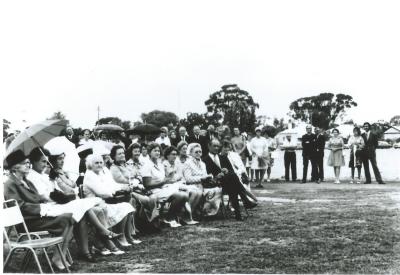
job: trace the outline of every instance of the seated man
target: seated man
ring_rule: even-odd
[[[74,220],[71,213],[59,215],[55,217],[49,217],[46,212],[47,208],[43,206],[46,200],[37,191],[33,184],[28,180],[26,178],[30,171],[30,162],[20,149],[6,157],[7,166],[10,171],[9,179],[4,184],[4,195],[6,200],[13,199],[17,201],[29,231],[41,231],[45,230],[55,235],[63,237],[64,241],[62,245],[62,255],[55,251],[52,261],[55,266],[60,270],[65,270],[61,259],[65,257],[72,235]]]
[[[246,191],[240,180],[236,174],[228,158],[227,153],[223,155],[219,155],[219,151],[221,146],[219,140],[214,139],[209,142],[209,154],[205,156],[203,160],[206,165],[207,173],[211,173],[216,179],[220,181],[224,192],[228,194],[233,207],[235,210],[235,216],[236,220],[242,221],[243,219],[240,213],[239,205],[238,200],[238,195],[240,196],[246,208],[254,208],[257,204],[249,200],[246,195]],[[229,146],[224,146],[230,148],[230,144]]]

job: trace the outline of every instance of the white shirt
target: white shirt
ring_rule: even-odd
[[[36,171],[32,169],[31,169],[27,177],[28,180],[31,181],[37,190],[39,195],[41,195],[50,200],[50,193],[56,189],[61,190],[57,184],[56,182],[50,181],[49,176],[46,174],[41,174]]]
[[[169,137],[164,137],[164,138],[160,136],[161,137],[159,137],[154,141],[157,143],[161,145],[162,144],[166,145],[167,146],[171,146],[171,143]]]
[[[285,138],[281,147],[281,149],[282,149],[289,152],[294,152],[294,149],[286,149],[286,147],[297,147],[297,143],[296,139],[292,138],[291,138],[290,142],[289,140]]]
[[[141,169],[141,174],[143,178],[146,177],[151,177],[153,183],[160,183],[164,181],[165,179],[165,170],[161,160],[158,160],[156,165],[153,161],[150,160],[145,163]]]
[[[215,155],[211,153],[209,153],[209,155],[214,162],[216,164],[217,164],[218,167],[221,167],[219,158],[218,154],[215,154]]]

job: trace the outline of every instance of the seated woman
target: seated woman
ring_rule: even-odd
[[[185,141],[180,141],[177,146],[177,148],[179,155],[177,159],[182,164],[184,164],[188,158],[187,151],[188,143]]]
[[[164,156],[165,160],[163,162],[167,181],[172,182],[174,186],[176,186],[177,190],[186,190],[189,194],[189,201],[185,205],[185,209],[188,215],[188,219],[183,221],[187,224],[191,225],[199,223],[193,220],[192,213],[192,209],[196,209],[200,202],[202,198],[202,190],[190,185],[186,185],[186,183],[183,176],[182,165],[179,160],[177,160],[178,151],[176,147],[171,146],[166,148],[164,152]]]
[[[201,145],[197,143],[193,143],[189,145],[187,150],[189,157],[183,165],[183,174],[187,185],[190,185],[202,192],[205,202],[202,211],[206,216],[212,216],[217,214],[220,206],[222,195],[222,189],[219,187],[217,187],[212,175],[208,175],[205,164],[201,159],[202,153]],[[193,210],[198,210],[198,206],[194,206]]]
[[[144,164],[141,170],[141,174],[143,179],[143,184],[147,190],[149,190],[156,199],[158,203],[170,202],[171,204],[168,212],[166,216],[166,223],[173,227],[182,226],[175,220],[183,208],[185,204],[189,199],[188,193],[183,190],[178,189],[171,183],[174,183],[166,179],[165,170],[160,158],[161,148],[159,144],[153,142],[148,145],[148,152],[151,160]]]
[[[86,197],[99,197],[103,199],[101,205],[107,214],[107,227],[114,227],[116,232],[121,233],[118,239],[116,239],[117,243],[124,248],[131,246],[127,241],[125,235],[125,231],[128,213],[134,213],[134,209],[129,202],[130,196],[124,198],[123,202],[114,200],[113,203],[111,200],[116,197],[120,193],[130,193],[132,189],[128,186],[123,184],[119,184],[114,181],[109,170],[104,167],[104,162],[101,155],[94,154],[88,156],[86,160],[87,162],[87,170],[83,182],[83,192]]]
[[[88,240],[88,232],[87,223],[91,224],[96,229],[98,237],[103,241],[107,241],[120,236],[110,231],[109,231],[99,219],[97,214],[96,207],[101,201],[97,198],[81,199],[75,199],[76,195],[73,187],[74,183],[63,173],[62,168],[64,161],[64,152],[57,156],[52,156],[53,161],[51,163],[53,167],[50,171],[53,181],[50,181],[49,176],[43,172],[47,169],[49,150],[37,148],[31,151],[29,158],[32,164],[32,169],[27,177],[32,183],[38,191],[39,195],[43,196],[47,208],[49,208],[48,215],[58,215],[67,213],[71,213],[77,224],[74,228],[77,243],[81,249],[80,258],[84,260],[94,262],[94,258],[89,251]]]
[[[109,168],[114,180],[118,183],[130,186],[133,191],[132,192],[133,201],[130,202],[137,207],[137,205],[143,206],[152,211],[156,208],[156,198],[151,198],[144,193],[144,188],[141,177],[134,171],[133,166],[135,162],[134,160],[130,160],[132,161],[131,165],[127,165],[126,160],[124,147],[117,145],[111,149],[110,157],[111,157],[113,161],[113,165]],[[126,237],[129,243],[136,244],[142,242],[134,239],[135,232],[134,223],[134,218],[132,213],[128,217],[126,232]],[[141,148],[137,143],[137,146],[133,145],[129,147],[132,151],[132,147]],[[150,213],[149,218],[151,219],[150,221],[156,217]],[[140,156],[140,150],[139,153]]]
[[[65,257],[72,235],[73,224],[75,223],[71,213],[67,213],[58,215],[49,215],[48,211],[49,209],[45,205],[46,199],[38,193],[34,185],[26,178],[30,171],[30,162],[21,150],[12,153],[6,158],[7,166],[10,172],[9,178],[4,184],[4,195],[6,200],[13,199],[17,201],[29,231],[41,231],[45,230],[57,236],[63,237],[62,250],[62,254],[61,256],[56,249],[51,262],[60,270],[66,270],[61,260],[66,258]]]

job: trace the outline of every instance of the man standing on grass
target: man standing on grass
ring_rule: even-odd
[[[317,127],[315,127],[315,136],[316,134],[315,143],[315,156],[314,154],[315,170],[316,168],[315,174],[316,178],[315,179],[317,183],[322,182],[324,179],[324,170],[323,163],[324,155],[325,143],[326,141],[321,129]]]
[[[378,145],[378,136],[370,131],[371,126],[370,123],[366,122],[363,124],[363,128],[365,132],[365,133],[361,134],[365,144],[363,156],[363,164],[365,173],[366,181],[364,184],[370,184],[371,182],[371,177],[369,167],[369,162],[370,162],[373,169],[376,180],[379,184],[385,184],[382,180],[381,175],[379,169],[377,165],[376,156],[376,149]]]
[[[306,134],[302,136],[302,142],[303,154],[302,152],[303,160],[303,176],[302,183],[306,183],[307,178],[308,168],[309,162],[311,162],[311,181],[316,181],[316,177],[315,173],[316,171],[316,167],[313,156],[314,156],[315,152],[315,140],[316,136],[312,133],[312,127],[311,125],[307,125],[306,130]]]
[[[281,149],[285,151],[284,154],[285,175],[285,180],[289,182],[289,172],[291,168],[292,181],[295,182],[297,179],[296,155],[295,151],[297,147],[297,144],[296,139],[292,138],[290,134],[289,133],[281,146]]]

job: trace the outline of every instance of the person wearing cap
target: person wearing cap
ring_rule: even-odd
[[[316,135],[312,133],[312,126],[307,124],[306,128],[306,132],[307,133],[302,136],[302,145],[303,167],[303,174],[302,183],[306,183],[307,179],[308,167],[310,161],[311,163],[311,181],[317,181],[318,176],[316,174],[317,168],[316,170],[315,155],[315,143]]]
[[[17,201],[29,231],[47,231],[57,236],[61,236],[63,239],[61,256],[56,249],[51,262],[60,270],[65,270],[61,260],[61,257],[65,258],[69,243],[72,238],[72,233],[73,225],[75,222],[71,213],[62,214],[57,216],[48,216],[46,212],[48,208],[45,206],[46,200],[43,196],[40,195],[34,185],[26,178],[30,171],[30,161],[21,150],[19,150],[12,153],[6,157],[6,167],[10,172],[9,178],[7,180],[4,184],[4,196],[7,201],[13,199]]]
[[[168,128],[166,127],[161,127],[161,132],[159,137],[157,138],[156,138],[155,142],[159,144],[162,148],[163,149],[164,149],[169,146],[171,146],[171,142],[168,136]]]
[[[362,135],[365,144],[364,148],[363,157],[363,163],[366,180],[364,184],[371,184],[371,177],[369,167],[370,162],[374,172],[376,181],[380,184],[385,184],[382,179],[377,163],[376,158],[376,149],[378,145],[378,136],[370,131],[371,127],[370,123],[366,122],[362,125],[365,132]]]
[[[297,147],[297,142],[295,138],[294,138],[289,134],[287,134],[284,140],[282,145],[280,146],[281,150],[284,150],[284,156],[285,176],[285,180],[289,182],[289,173],[291,169],[292,181],[296,182],[297,178],[296,155],[295,151]]]
[[[262,136],[262,130],[260,126],[255,129],[256,136],[252,138],[250,142],[250,146],[252,157],[252,161],[251,168],[255,170],[255,176],[257,184],[255,188],[263,188],[262,183],[266,170],[268,161],[269,154],[268,147],[268,142],[266,138]]]

